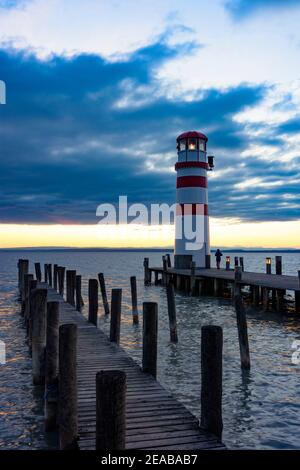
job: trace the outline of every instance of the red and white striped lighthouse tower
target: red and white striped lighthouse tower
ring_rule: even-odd
[[[213,169],[213,157],[207,157],[206,147],[208,139],[204,134],[194,131],[190,131],[182,134],[177,137],[178,160],[175,166],[177,173],[177,182],[176,187],[177,196],[176,200],[177,204],[176,211],[175,229],[176,233],[175,246],[175,268],[190,268],[192,260],[196,263],[196,267],[208,267],[210,251],[209,230],[208,201],[207,178],[207,171]]]

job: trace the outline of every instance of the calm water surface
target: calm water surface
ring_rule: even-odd
[[[5,341],[7,352],[7,364],[0,366],[0,448],[53,448],[56,444],[53,436],[45,437],[43,431],[43,413],[40,393],[31,386],[31,367],[19,314],[19,305],[16,300],[17,289],[17,260],[22,257],[30,259],[31,271],[35,261],[54,263],[76,269],[83,277],[83,296],[86,304],[88,278],[97,276],[97,272],[104,272],[108,289],[119,287],[123,288],[122,312],[121,345],[141,364],[142,322],[136,326],[132,325],[129,277],[136,274],[138,280],[139,310],[141,314],[143,301],[149,300],[159,302],[158,379],[199,418],[200,411],[200,339],[201,325],[216,324],[223,327],[224,341],[223,410],[224,429],[223,440],[229,448],[293,449],[300,448],[300,391],[299,382],[300,366],[293,365],[291,361],[293,340],[300,340],[300,319],[288,317],[273,313],[264,313],[249,309],[248,314],[248,328],[252,365],[251,372],[241,373],[235,314],[230,301],[211,298],[190,298],[182,294],[176,294],[179,342],[175,345],[170,343],[169,338],[166,296],[165,289],[155,286],[143,287],[143,258],[148,255],[151,265],[161,265],[161,253],[121,252],[63,252],[0,252],[0,340]],[[244,258],[246,270],[264,272],[265,253],[245,253]],[[296,274],[300,264],[300,254],[287,254],[283,253],[283,269],[285,274]],[[110,320],[106,319],[100,301],[99,318],[99,327],[108,332]]]

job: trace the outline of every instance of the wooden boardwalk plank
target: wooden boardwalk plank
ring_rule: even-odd
[[[120,369],[126,371],[127,377],[126,444],[127,449],[184,449],[188,450],[197,449],[217,449],[226,447],[216,437],[200,429],[197,418],[188,411],[183,404],[179,403],[164,387],[151,376],[143,373],[140,368],[126,352],[114,344],[110,343],[104,333],[93,325],[89,324],[83,315],[64,302],[63,298],[52,289],[41,283],[40,287],[48,287],[48,301],[60,301],[60,323],[76,323],[78,328],[78,343],[77,358],[78,380],[78,398],[79,444],[80,449],[95,449],[96,400],[95,381],[96,371],[110,369]]]

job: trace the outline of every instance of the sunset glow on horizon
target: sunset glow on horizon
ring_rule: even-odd
[[[154,248],[173,247],[174,241],[174,226],[170,225],[158,226],[146,226],[138,224],[120,225],[38,225],[16,224],[0,224],[0,248],[39,247],[96,247],[107,248]],[[299,238],[300,228],[300,221],[276,222],[255,222],[247,223],[234,219],[222,219],[210,218],[210,226],[211,242],[212,246],[228,247],[271,248],[300,248]]]

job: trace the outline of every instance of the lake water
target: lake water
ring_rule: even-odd
[[[223,370],[223,417],[224,425],[223,440],[229,448],[272,449],[300,449],[300,389],[299,384],[300,366],[292,364],[292,343],[300,338],[300,319],[269,312],[265,313],[252,309],[247,310],[249,339],[252,365],[250,372],[241,372],[235,313],[230,300],[207,297],[191,298],[182,294],[176,294],[179,344],[170,344],[169,337],[166,295],[165,289],[158,286],[143,287],[143,257],[150,257],[150,265],[161,265],[162,253],[148,252],[79,252],[54,251],[50,252],[0,252],[0,339],[6,343],[7,363],[0,366],[0,447],[13,449],[52,448],[56,445],[53,435],[45,438],[43,431],[43,413],[40,392],[31,385],[31,366],[19,312],[19,305],[17,301],[17,259],[29,258],[32,273],[34,262],[58,264],[75,270],[83,276],[83,293],[86,315],[88,278],[96,277],[98,272],[104,272],[108,290],[114,287],[123,288],[122,309],[121,346],[141,364],[142,324],[132,326],[130,288],[129,279],[131,275],[137,275],[139,308],[140,315],[143,301],[156,301],[159,306],[158,379],[199,418],[200,412],[200,347],[201,325],[216,324],[223,327],[224,343]],[[264,272],[266,253],[243,253],[246,270]],[[283,253],[283,273],[295,275],[300,266],[300,253]],[[105,317],[100,300],[99,317],[99,327],[108,333],[110,320]]]

